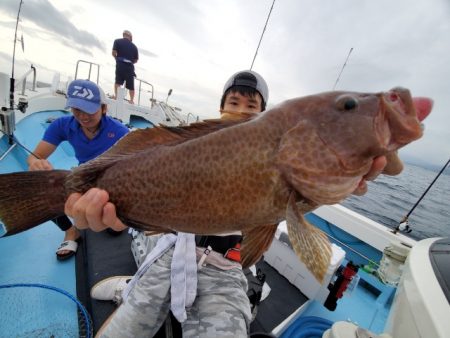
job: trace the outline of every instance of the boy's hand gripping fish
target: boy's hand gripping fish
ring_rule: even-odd
[[[296,253],[318,280],[322,281],[330,262],[331,250],[327,236],[304,219],[303,214],[321,205],[338,203],[351,194],[369,170],[375,157],[387,155],[389,161],[384,173],[397,174],[402,167],[395,151],[422,136],[421,121],[431,112],[432,102],[429,98],[412,98],[408,90],[397,88],[388,92],[375,94],[346,92],[330,92],[289,100],[261,114],[236,121],[213,120],[184,127],[159,127],[131,132],[103,155],[70,171],[57,170],[24,172],[0,175],[0,217],[9,235],[23,231],[64,214],[64,201],[71,192],[86,192],[91,186],[108,190],[111,202],[115,204],[119,218],[126,224],[136,228],[158,232],[179,231],[201,234],[214,234],[242,230],[244,237],[242,248],[243,265],[247,266],[258,260],[271,243],[278,223],[287,219],[289,236]]]

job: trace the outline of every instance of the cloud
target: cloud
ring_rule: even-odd
[[[6,28],[13,29],[15,29],[15,23],[14,21],[10,21],[4,22],[6,21],[0,21],[0,25]]]
[[[158,55],[145,49],[141,48],[139,48],[139,54],[142,55],[150,57],[158,57]]]
[[[65,45],[71,46],[76,49],[81,49],[86,50],[93,47],[105,51],[105,45],[92,34],[86,31],[79,29],[67,19],[67,16],[56,8],[47,0],[28,0],[22,7],[21,13],[22,25],[26,25],[27,20],[33,23],[48,33],[51,33],[55,38],[60,39],[62,38]],[[18,1],[10,0],[1,0],[0,9],[11,16],[16,17],[18,9]]]
[[[371,92],[387,90],[398,85],[409,88],[413,95],[432,97],[435,102],[433,112],[425,122],[427,127],[423,138],[405,149],[405,153],[418,154],[428,161],[439,161],[448,151],[439,139],[450,139],[448,111],[450,107],[450,68],[447,61],[450,54],[450,44],[444,43],[450,35],[450,4],[448,0],[432,0],[421,2],[381,0],[377,1],[343,0],[285,0],[276,2],[269,21],[253,69],[265,77],[270,89],[269,106],[291,98],[331,90],[341,70],[350,48],[354,49],[335,89]],[[126,28],[132,31],[141,56],[137,68],[138,77],[152,81],[157,99],[165,99],[169,88],[174,88],[170,101],[184,109],[204,115],[217,113],[217,101],[220,97],[222,84],[235,71],[249,68],[270,8],[273,0],[224,1],[218,0],[172,0],[147,2],[129,0],[125,7],[122,0],[109,0],[105,3],[82,0],[71,2],[56,0],[25,0],[22,25],[25,37],[26,57],[59,71],[69,72],[75,60],[85,55],[102,65],[102,81],[112,88],[114,64],[110,53],[113,40]],[[2,46],[12,43],[12,37],[19,0],[0,0],[0,35]],[[0,55],[0,61],[6,60],[6,55]]]
[[[148,22],[155,23],[166,30],[171,31],[181,37],[189,40],[198,42],[203,41],[206,29],[203,25],[201,18],[204,15],[197,0],[185,0],[181,1],[177,0],[153,1],[149,2],[138,0],[129,0],[126,5],[130,8],[139,8],[139,10],[133,12],[133,18],[139,22]],[[120,8],[124,5],[122,0],[109,0],[110,6]],[[202,3],[203,6],[208,4]]]

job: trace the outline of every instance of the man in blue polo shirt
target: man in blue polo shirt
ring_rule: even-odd
[[[105,94],[95,83],[88,80],[74,80],[68,86],[66,107],[71,109],[73,115],[60,117],[51,123],[45,132],[43,137],[32,154],[27,159],[29,170],[50,170],[54,168],[47,159],[56,149],[61,142],[68,141],[74,149],[79,165],[100,155],[112,146],[129,131],[124,125],[108,116],[106,116],[107,106],[105,102]],[[62,216],[53,221],[66,233],[64,239],[56,253],[58,260],[66,260],[75,254],[78,246],[77,240],[81,235],[66,216]]]
[[[117,97],[117,88],[125,83],[125,87],[129,90],[130,98],[130,103],[134,104],[134,76],[135,78],[134,64],[137,63],[139,56],[137,47],[132,41],[132,35],[130,31],[124,29],[123,34],[123,38],[115,40],[113,45],[112,54],[116,61],[115,83],[114,90],[116,99]]]

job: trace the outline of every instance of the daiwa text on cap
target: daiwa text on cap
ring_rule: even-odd
[[[97,112],[105,101],[105,95],[102,89],[93,82],[88,80],[74,80],[69,84],[67,92],[67,97],[66,108],[75,108],[89,114],[93,114]]]

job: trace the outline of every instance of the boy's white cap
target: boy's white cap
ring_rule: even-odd
[[[268,98],[268,87],[265,81],[262,76],[255,72],[250,70],[246,70],[244,71],[240,71],[232,75],[229,79],[225,84],[223,91],[224,93],[230,88],[234,86],[246,86],[257,90],[260,94],[265,104],[267,104]]]

